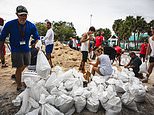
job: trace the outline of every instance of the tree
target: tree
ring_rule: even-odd
[[[63,41],[68,40],[69,40],[70,37],[76,37],[76,29],[75,29],[73,24],[69,22],[66,22],[60,21],[58,22],[53,22],[53,30],[55,33],[55,40]]]
[[[47,31],[47,29],[45,23],[38,22],[37,24],[36,22],[36,26],[38,30],[39,35],[41,36],[45,36]]]

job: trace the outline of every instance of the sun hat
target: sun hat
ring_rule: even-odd
[[[28,14],[28,12],[26,8],[27,7],[25,7],[21,5],[16,8],[16,13],[19,15],[24,14]]]

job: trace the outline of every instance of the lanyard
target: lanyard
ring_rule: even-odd
[[[24,24],[23,30],[21,27],[18,21],[18,27],[19,31],[22,41],[24,41],[25,34],[26,24]]]

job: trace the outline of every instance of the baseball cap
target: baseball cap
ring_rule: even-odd
[[[25,7],[21,5],[16,8],[16,13],[19,15],[24,14],[28,14],[28,12],[26,8],[27,7]]]

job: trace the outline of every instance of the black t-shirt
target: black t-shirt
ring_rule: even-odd
[[[138,69],[139,71],[139,68],[142,63],[141,59],[137,56],[133,57],[135,58],[131,58],[130,62],[131,63],[129,64],[134,66],[134,69]]]

